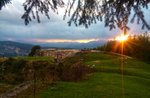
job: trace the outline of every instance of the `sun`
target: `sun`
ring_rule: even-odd
[[[121,34],[123,35],[119,36],[118,36],[114,39],[121,42],[125,42],[128,38],[128,35]]]

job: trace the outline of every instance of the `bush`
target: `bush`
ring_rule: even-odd
[[[62,79],[60,80],[67,81],[78,81],[84,79],[88,73],[92,72],[92,69],[84,65],[80,62],[78,62],[72,65],[65,65],[62,70],[62,73],[60,78]]]
[[[68,81],[78,81],[84,79],[88,73],[89,73],[93,70],[92,69],[86,66],[80,61],[78,61],[68,62],[68,59],[67,62],[57,64],[58,63],[50,63],[47,61],[26,61],[22,59],[16,59],[10,58],[3,62],[5,68],[4,73],[2,77],[3,77],[3,81],[9,83],[21,83],[26,81],[30,81],[34,80],[41,81],[44,83],[45,81],[49,81],[49,82],[53,83],[57,80]]]

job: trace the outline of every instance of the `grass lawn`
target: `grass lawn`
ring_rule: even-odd
[[[124,89],[125,96],[125,98],[149,98],[150,96],[150,89],[148,85],[149,85],[150,81],[149,79],[145,79],[133,76],[127,76],[129,75],[124,76],[124,88],[122,86],[121,75],[113,73],[95,73],[91,76],[90,76],[89,80],[81,81],[83,82],[73,83],[63,82],[59,82],[57,86],[53,89],[50,86],[49,88],[44,90],[36,96],[38,96],[38,98],[123,98],[122,91]]]
[[[120,69],[121,62],[120,61],[120,57],[112,55],[105,54],[99,53],[87,53],[89,54],[85,54],[75,57],[69,58],[70,62],[74,62],[76,58],[81,59],[83,59],[83,62],[88,66],[90,66],[95,65],[95,66],[98,71],[90,75],[89,78],[76,83],[72,82],[58,82],[56,86],[54,87],[49,87],[45,89],[40,91],[37,95],[37,98],[150,98],[150,64],[147,64],[141,61],[140,61],[133,59],[126,59],[124,63],[124,64],[123,87],[122,84],[122,75]],[[122,94],[123,89],[124,90],[124,94]]]
[[[25,57],[15,57],[18,59],[25,59],[23,60],[32,61],[30,60],[35,61],[52,61],[54,59],[52,57],[44,56],[46,57],[38,56],[31,57],[27,56],[23,56]]]

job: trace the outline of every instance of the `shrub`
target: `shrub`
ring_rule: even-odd
[[[92,72],[92,69],[84,65],[80,62],[78,62],[72,65],[65,65],[63,68],[62,72],[61,79],[65,81],[78,81],[84,79],[88,73]]]

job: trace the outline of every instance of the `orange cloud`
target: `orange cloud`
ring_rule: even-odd
[[[36,39],[32,41],[43,43],[51,43],[64,42],[72,42],[83,43],[87,43],[93,41],[98,41],[100,39],[84,39],[76,40],[62,39]]]

